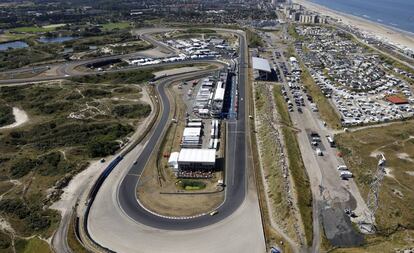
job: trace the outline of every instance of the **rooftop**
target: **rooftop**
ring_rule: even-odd
[[[407,104],[408,102],[408,100],[397,96],[388,96],[387,95],[386,100],[394,104]]]
[[[267,72],[271,72],[270,64],[269,64],[268,60],[261,58],[256,57],[252,57],[253,63],[253,69],[254,69]]]
[[[201,134],[201,128],[199,127],[186,127],[184,130],[183,135],[184,137],[189,136],[200,136]]]
[[[213,149],[181,149],[178,159],[178,162],[193,162],[202,163],[200,162],[209,163],[215,163],[216,157],[216,151]]]

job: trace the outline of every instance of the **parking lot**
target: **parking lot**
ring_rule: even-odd
[[[412,88],[409,82],[396,75],[403,75],[410,79],[411,75],[397,68],[393,68],[383,60],[379,55],[371,53],[339,31],[324,27],[313,26],[309,27],[299,26],[297,30],[298,34],[304,36],[305,41],[295,43],[295,49],[308,68],[315,82],[320,88],[324,95],[331,101],[341,118],[343,127],[378,123],[411,118],[414,116],[414,100]]]
[[[326,235],[330,242],[336,245],[358,245],[361,241],[361,236],[355,231],[348,215],[345,210],[352,210],[357,216],[357,220],[369,221],[365,215],[368,209],[353,179],[348,177],[342,177],[344,171],[337,168],[345,163],[337,149],[333,138],[334,133],[320,117],[318,108],[313,98],[301,82],[301,74],[302,70],[299,64],[299,59],[292,57],[285,57],[278,47],[274,47],[271,59],[280,71],[280,80],[283,80],[281,89],[282,95],[288,109],[294,128],[298,130],[297,137],[302,157],[311,183],[312,191],[314,195],[314,211],[318,213],[314,217],[316,221],[320,218]],[[352,172],[352,167],[348,170]]]

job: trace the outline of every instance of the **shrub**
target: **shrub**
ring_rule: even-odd
[[[88,145],[88,150],[90,157],[103,157],[105,156],[114,154],[115,152],[119,147],[119,143],[112,141],[99,140],[95,140],[89,144]]]
[[[11,124],[15,121],[14,116],[12,111],[12,107],[5,105],[0,105],[0,126],[8,125]]]
[[[135,104],[133,105],[118,105],[113,108],[112,113],[117,116],[119,117],[134,118],[139,118],[148,116],[151,111],[151,107],[149,105],[145,104]]]
[[[37,166],[36,161],[31,159],[26,159],[24,158],[19,160],[13,165],[12,166],[10,170],[11,176],[14,178],[18,178],[22,177],[26,175]]]

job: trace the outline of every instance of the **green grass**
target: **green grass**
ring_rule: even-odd
[[[11,41],[20,40],[27,38],[30,35],[18,34],[14,34],[7,31],[5,33],[1,34],[0,35],[0,43]]]
[[[297,195],[297,201],[302,219],[304,224],[305,234],[308,245],[312,244],[313,233],[312,204],[312,194],[310,189],[310,185],[306,170],[302,160],[299,146],[296,138],[296,134],[291,128],[285,127],[282,130],[286,146],[289,163],[289,170],[294,182]],[[283,121],[291,126],[292,124],[288,113],[286,104],[281,94],[281,87],[275,87],[274,92],[274,96],[278,112],[281,116]]]
[[[247,31],[246,29],[246,34],[248,45],[248,46],[253,48],[260,47],[264,46],[264,43],[261,37],[255,32],[249,29]]]
[[[414,247],[414,243],[412,239],[414,236],[414,230],[401,230],[396,232],[389,236],[383,237],[374,235],[366,236],[366,244],[361,247],[355,248],[341,248],[327,251],[333,253],[367,253],[390,252],[402,252],[407,249]],[[401,251],[396,251],[399,249]]]
[[[36,237],[33,238],[28,240],[19,239],[21,240],[16,241],[16,245],[15,245],[17,253],[52,253],[52,251],[49,246],[48,243]]]
[[[69,248],[74,252],[79,253],[88,253],[89,251],[85,249],[82,245],[78,240],[75,233],[75,220],[71,218],[71,222],[68,229],[68,233],[67,240]]]
[[[131,28],[131,23],[129,22],[112,22],[114,23],[110,23],[102,24],[103,30],[108,31],[109,31],[116,29],[120,29],[118,30],[124,29]]]
[[[194,180],[184,179],[178,182],[179,185],[182,189],[190,191],[195,190],[201,190],[205,188],[206,186],[207,185],[203,182],[198,180]]]
[[[3,126],[11,124],[15,121],[13,113],[12,107],[5,105],[0,105],[0,127]]]
[[[187,33],[192,33],[190,34],[197,33],[216,33],[216,31],[210,29],[200,28],[190,28],[185,31]]]
[[[85,83],[117,83],[122,82],[128,84],[140,83],[144,81],[147,81],[154,77],[151,70],[140,70],[136,71],[132,71],[112,73],[98,74],[72,78],[71,80],[78,82]]]
[[[52,31],[56,29],[56,27],[45,27],[31,26],[29,27],[19,27],[10,29],[9,31],[13,32],[28,33],[40,33]]]

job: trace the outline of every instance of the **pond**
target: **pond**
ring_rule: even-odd
[[[12,42],[0,43],[0,51],[5,51],[11,48],[14,49],[21,48],[25,48],[29,46],[28,44],[22,41],[14,41]]]
[[[64,42],[73,40],[79,38],[77,37],[67,36],[64,36],[60,37],[42,37],[37,41],[44,43],[62,43]]]

